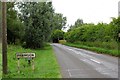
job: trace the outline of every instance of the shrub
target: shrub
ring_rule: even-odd
[[[64,44],[66,43],[66,40],[59,40],[59,43]]]

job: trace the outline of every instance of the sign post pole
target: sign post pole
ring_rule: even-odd
[[[18,57],[18,73],[20,73],[20,62]]]
[[[32,59],[32,68],[34,72],[34,59]]]

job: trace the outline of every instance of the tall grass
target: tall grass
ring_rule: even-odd
[[[97,42],[75,42],[75,44],[85,45],[89,47],[96,47],[108,49],[114,50],[118,50],[118,43],[114,41],[115,42],[101,42],[95,41]]]
[[[2,77],[2,43],[0,43],[0,80]]]
[[[70,43],[66,42],[68,43],[65,43],[65,45],[71,46],[79,48],[81,48],[94,51],[98,53],[102,53],[107,54],[114,56],[119,56],[120,54],[118,50],[118,44],[116,43],[100,42],[96,43],[98,42],[82,42]]]

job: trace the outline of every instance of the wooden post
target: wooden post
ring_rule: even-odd
[[[34,72],[34,59],[32,57],[32,69]]]
[[[18,57],[18,73],[20,73],[20,62]]]
[[[6,15],[6,2],[2,2],[2,62],[3,74],[7,74],[7,28]]]

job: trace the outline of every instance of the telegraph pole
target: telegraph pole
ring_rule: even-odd
[[[6,2],[2,2],[2,66],[3,74],[7,74],[7,24],[6,21],[7,23],[6,18]]]

